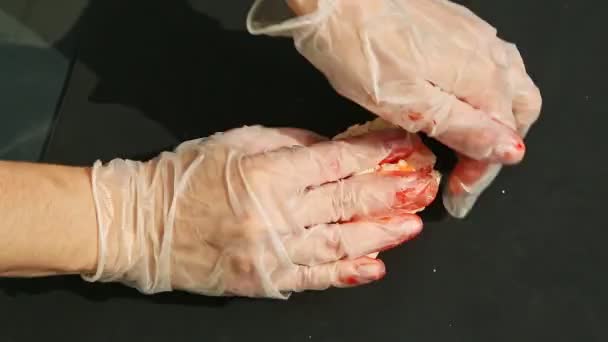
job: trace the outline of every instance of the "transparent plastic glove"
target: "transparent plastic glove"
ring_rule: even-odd
[[[286,1],[298,16],[276,24],[264,19],[264,12],[281,0],[258,0],[252,8],[248,17],[248,28],[251,33],[288,36],[292,37],[299,52],[325,75],[337,92],[385,119],[411,132],[423,132],[437,139],[460,154],[462,160],[450,178],[444,200],[446,207],[454,216],[463,217],[470,209],[478,196],[499,171],[500,165],[518,163],[523,157],[525,149],[522,138],[539,115],[541,106],[540,92],[527,74],[521,57],[515,46],[498,38],[495,29],[462,6],[443,0],[294,0]]]
[[[84,278],[90,281],[121,282],[148,294],[176,290],[215,296],[235,296],[287,298],[292,291],[321,290],[330,287],[345,287],[373,282],[385,274],[383,262],[364,256],[402,243],[421,231],[421,221],[412,211],[412,204],[426,206],[429,200],[427,185],[436,180],[427,174],[378,172],[356,175],[411,147],[411,135],[399,129],[385,130],[342,140],[328,141],[310,132],[293,129],[274,129],[252,126],[221,133],[205,139],[186,142],[170,153],[164,153],[150,162],[115,160],[105,165],[96,162],[92,174],[99,229],[99,256],[97,273]]]

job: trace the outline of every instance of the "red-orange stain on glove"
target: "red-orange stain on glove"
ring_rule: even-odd
[[[376,172],[386,176],[403,177],[407,177],[408,181],[405,189],[395,192],[394,199],[389,212],[375,213],[369,213],[373,216],[381,214],[375,218],[383,223],[391,221],[396,215],[405,214],[411,214],[420,211],[433,202],[437,195],[439,186],[439,175],[433,170],[435,162],[435,157],[433,153],[422,141],[418,135],[412,134],[407,138],[411,145],[394,149],[386,158],[379,163]],[[351,219],[354,220],[361,219],[359,216]],[[385,247],[388,249],[394,247],[393,245]]]
[[[408,114],[409,119],[411,119],[413,121],[417,121],[421,119],[422,117],[423,116],[419,113],[413,112],[415,113],[412,113]]]
[[[429,174],[424,174],[419,181],[420,183],[415,186],[396,193],[395,198],[395,203],[394,207],[397,209],[415,212],[426,207],[433,202],[438,192],[439,183]]]
[[[358,278],[354,276],[349,276],[343,280],[343,283],[350,285],[356,285],[360,283],[359,278]]]
[[[412,147],[404,147],[398,148],[390,152],[389,156],[388,156],[379,163],[380,165],[384,164],[388,164],[395,163],[402,159],[407,159],[414,151],[414,146],[410,146]]]
[[[377,218],[377,221],[381,223],[387,223],[393,220],[393,217],[389,216],[385,216]]]
[[[409,188],[396,193],[394,209],[414,212],[419,211],[433,202],[438,192],[439,184],[438,179],[433,176],[434,156],[432,152],[422,141],[422,140],[416,135],[411,147],[398,149],[394,151],[379,164],[397,164],[397,169],[390,170],[380,170],[383,174],[400,177],[415,177],[414,184]],[[407,161],[403,164],[399,163],[400,160]],[[408,160],[414,162],[414,165],[409,163]]]

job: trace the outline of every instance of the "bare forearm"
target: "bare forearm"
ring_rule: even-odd
[[[97,254],[97,241],[95,208],[91,191],[89,170],[85,168],[10,162],[0,162],[0,276],[15,276],[30,277],[61,274],[70,274],[88,272],[95,269]]]

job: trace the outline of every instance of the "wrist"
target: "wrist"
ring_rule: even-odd
[[[136,274],[138,267],[146,263],[143,246],[156,238],[148,235],[152,229],[157,203],[154,203],[154,188],[150,186],[158,176],[152,166],[157,161],[141,162],[120,159],[116,159],[107,164],[96,163],[91,170],[92,192],[97,219],[98,235],[98,254],[96,266],[92,271],[83,273],[83,278],[88,281],[93,282],[99,281],[103,282],[118,281],[131,284],[131,280],[138,278]]]
[[[196,157],[196,150],[191,151],[181,148],[181,153],[164,153],[159,157],[146,162],[116,159],[105,165],[98,162],[94,165],[91,173],[93,198],[97,212],[98,227],[99,255],[96,269],[83,277],[86,281],[120,282],[136,288],[145,293],[153,293],[170,290],[171,286],[170,271],[173,218],[176,209],[174,200],[176,180],[182,179],[182,173],[186,171],[180,167],[183,161]]]
[[[91,191],[90,174],[88,169],[83,168],[25,163],[0,162],[0,201],[3,205],[1,209],[3,219],[0,223],[0,231],[3,237],[0,241],[0,275],[7,276],[30,277],[65,274],[75,274],[88,271],[95,268],[97,253],[97,242],[95,213]]]
[[[48,229],[50,233],[47,239],[47,245],[46,249],[48,258],[42,265],[42,269],[48,269],[50,274],[79,274],[89,272],[96,268],[97,258],[97,225],[92,193],[89,168],[73,167],[57,167],[56,174],[51,171],[51,178],[48,179],[50,191],[54,193],[55,202],[46,214],[50,217]]]
[[[97,259],[94,268],[82,273],[87,281],[105,280],[109,278],[115,278],[123,274],[126,261],[133,259],[128,251],[132,252],[130,246],[123,246],[125,238],[134,234],[135,218],[132,211],[122,210],[127,202],[131,202],[131,206],[135,208],[137,199],[135,181],[137,173],[127,166],[133,162],[117,159],[104,166],[99,160],[90,170],[93,204],[96,212],[97,236]],[[126,172],[112,172],[110,165],[116,166]]]
[[[66,208],[67,214],[71,219],[61,231],[64,234],[68,234],[65,249],[66,253],[58,253],[57,261],[65,274],[79,274],[91,272],[96,269],[98,253],[98,238],[96,213],[93,200],[91,178],[91,168],[71,168],[69,178],[72,184],[65,189],[63,206]]]

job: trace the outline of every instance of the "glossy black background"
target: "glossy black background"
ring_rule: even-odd
[[[298,294],[287,302],[234,299],[212,299],[176,293],[147,297],[117,285],[88,285],[75,278],[0,281],[0,341],[60,341],[252,341],[606,341],[608,337],[608,271],[606,189],[608,145],[604,136],[608,121],[605,100],[608,53],[606,46],[608,4],[601,1],[469,1],[467,6],[499,28],[500,36],[517,43],[544,98],[543,116],[527,139],[528,155],[521,165],[505,170],[465,221],[453,220],[441,215],[440,206],[431,210],[422,236],[406,245],[383,254],[389,273],[383,281],[363,288]],[[307,128],[326,134],[334,134],[350,124],[368,119],[368,114],[334,94],[321,75],[294,51],[290,41],[250,36],[241,28],[249,2],[236,0],[201,4],[197,13],[183,0],[107,0],[93,2],[72,31],[57,47],[78,40],[78,55],[44,160],[80,165],[115,157],[145,158],[180,141],[245,124],[286,125]]]

